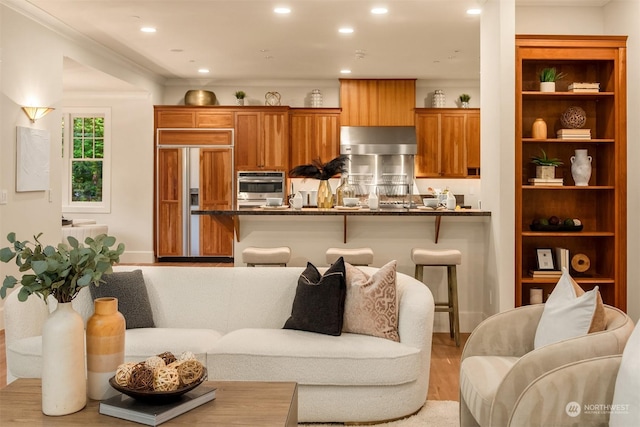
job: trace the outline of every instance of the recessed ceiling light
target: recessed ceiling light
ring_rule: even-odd
[[[379,15],[388,13],[388,9],[383,7],[376,7],[372,9],[371,8],[371,13]]]
[[[345,34],[349,34],[354,32],[354,29],[349,27],[344,27],[339,29],[339,32]]]
[[[276,7],[274,10],[275,13],[280,14],[289,14],[291,11],[291,9],[287,7]]]
[[[342,74],[350,74],[351,72],[352,71],[348,69],[344,69],[339,72]]]
[[[198,68],[198,73],[205,74],[209,73],[211,71],[208,69],[204,68],[200,68],[199,70]]]
[[[480,15],[481,13],[481,9],[477,8],[472,8],[470,9],[469,9],[465,12],[469,15]]]
[[[157,31],[156,28],[152,27],[143,27],[139,30],[142,32],[149,33],[155,33]]]

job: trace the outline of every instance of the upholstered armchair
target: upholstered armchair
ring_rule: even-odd
[[[623,312],[613,307],[605,305],[606,321],[605,330],[551,344],[534,349],[534,341],[536,330],[544,309],[544,304],[521,307],[494,315],[481,323],[473,332],[466,343],[461,359],[460,384],[460,425],[464,427],[471,426],[494,427],[508,426],[510,418],[523,391],[538,378],[561,366],[586,359],[621,354],[634,327],[632,320]],[[518,407],[519,416],[531,416],[547,404],[557,405],[561,402],[529,401],[530,408],[521,403]],[[524,425],[513,422],[513,426]]]

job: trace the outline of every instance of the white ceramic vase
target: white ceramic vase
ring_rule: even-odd
[[[587,149],[575,149],[575,155],[570,157],[571,163],[571,172],[576,186],[588,186],[589,180],[591,176],[592,168],[592,156],[587,155]]]
[[[42,337],[42,412],[46,415],[56,416],[74,413],[84,408],[87,401],[87,386],[85,362],[84,325],[83,319],[73,308],[71,303],[58,303],[56,308],[49,316],[43,326]]]

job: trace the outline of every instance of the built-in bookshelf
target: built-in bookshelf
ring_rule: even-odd
[[[557,278],[531,274],[537,267],[539,249],[568,249],[570,265],[572,260],[579,269],[570,268],[570,273],[585,291],[598,286],[605,303],[626,310],[626,48],[626,36],[552,36],[518,35],[516,39],[515,200],[515,306],[529,304],[530,289],[543,289],[544,301],[557,282]],[[562,184],[546,185],[530,181],[535,175],[535,165],[531,163],[531,157],[539,155],[541,148],[551,157],[560,159],[564,164],[556,168],[556,178],[562,178]],[[571,158],[578,149],[587,149],[593,169],[587,186],[576,186],[571,171]],[[580,107],[586,114],[585,131],[558,131],[563,128],[559,117],[572,106]],[[539,73],[545,67],[554,67],[565,76],[556,83],[556,92],[541,92],[539,88]],[[546,138],[532,138],[532,126],[537,117],[547,122]],[[539,225],[540,220],[556,216],[561,224]],[[580,227],[564,225],[564,219],[579,219]],[[586,91],[575,90],[576,83],[588,83]]]

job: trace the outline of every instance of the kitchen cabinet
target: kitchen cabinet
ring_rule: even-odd
[[[555,285],[558,279],[533,277],[531,271],[536,270],[536,250],[543,248],[563,248],[569,251],[570,273],[583,289],[588,290],[598,286],[604,303],[626,310],[627,233],[626,228],[626,142],[627,105],[626,90],[626,36],[548,36],[518,35],[516,39],[515,179],[515,306],[530,304],[530,289],[541,288],[545,299]],[[556,169],[556,178],[563,178],[563,183],[555,186],[531,185],[528,180],[536,175],[530,158],[539,155],[542,148],[549,157],[559,158],[564,164]],[[562,128],[559,117],[573,105],[582,108],[586,114],[585,128],[590,130],[590,137],[582,139],[562,139],[557,137],[557,131]],[[571,158],[577,149],[586,149],[592,158],[592,172],[587,186],[575,186],[571,171]],[[538,78],[541,69],[555,67],[567,76],[556,83],[556,92],[540,92]],[[581,227],[552,226],[530,227],[534,220],[553,216],[560,218],[579,218]],[[574,82],[600,83],[599,90],[592,92],[570,92],[567,85]],[[540,139],[532,139],[532,123],[540,117],[547,123],[547,135]],[[583,263],[573,263],[575,256],[579,256]]]
[[[416,110],[415,121],[416,128],[417,150],[415,161],[416,177],[423,178],[455,178],[478,177],[480,172],[480,114],[479,109],[471,109],[421,108]]]
[[[416,101],[415,79],[340,79],[340,90],[341,122],[342,126],[414,126],[415,116],[414,112]]]
[[[156,128],[233,128],[234,124],[234,119],[233,112],[215,107],[206,106],[198,107],[167,106],[165,107],[156,107]]]
[[[235,113],[235,130],[236,134],[235,153],[235,163],[236,171],[243,170],[278,170],[287,171],[289,163],[289,132],[288,107],[247,107]]]
[[[325,108],[304,109],[291,109],[289,117],[290,123],[290,169],[298,165],[310,163],[313,159],[320,158],[324,163],[338,156],[340,149],[340,109]]]

